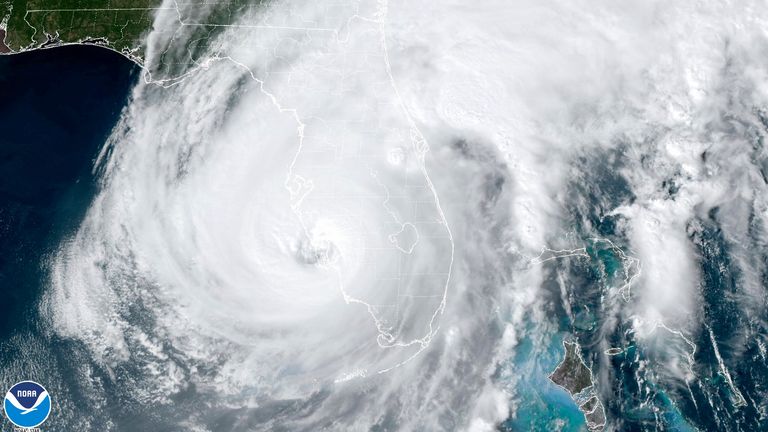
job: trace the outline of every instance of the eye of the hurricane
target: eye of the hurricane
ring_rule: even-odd
[[[329,233],[317,230],[314,230],[306,234],[302,234],[295,249],[295,257],[301,264],[310,265],[322,268],[339,263],[340,257],[339,251],[333,240],[333,238],[329,237]]]
[[[246,52],[213,61],[170,87],[144,83],[111,138],[115,149],[107,154],[105,184],[74,240],[57,255],[51,304],[56,305],[56,327],[70,335],[88,334],[94,351],[120,362],[145,349],[144,341],[160,333],[190,366],[203,357],[229,359],[222,377],[245,387],[264,384],[297,395],[314,393],[308,383],[331,380],[352,369],[384,373],[407,363],[428,347],[438,330],[448,301],[454,258],[453,236],[426,163],[428,143],[395,89],[387,63],[366,59],[384,57],[377,21],[354,20],[356,60],[348,64],[350,46],[333,32],[320,32],[307,39],[306,55],[294,58],[296,73],[284,73],[272,54]],[[248,37],[262,42],[262,30],[282,40],[304,39],[303,21],[293,26],[248,26]],[[453,183],[454,175],[445,175],[446,162],[434,165],[434,178]],[[251,372],[258,364],[259,384],[239,377],[240,371]],[[295,372],[286,377],[283,367],[290,361]],[[275,75],[258,65],[266,58]],[[137,336],[151,319],[150,334]],[[108,350],[100,334],[111,334]],[[232,43],[249,51],[252,43]],[[435,145],[442,146],[442,136],[434,136]]]

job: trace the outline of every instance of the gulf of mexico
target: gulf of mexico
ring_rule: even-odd
[[[67,343],[53,338],[45,328],[45,318],[39,316],[38,301],[48,282],[46,260],[79,224],[98,187],[93,171],[95,158],[115,123],[138,76],[139,68],[123,56],[103,48],[91,46],[68,46],[0,56],[0,296],[0,391],[4,392],[17,381],[34,380],[47,387],[54,400],[53,413],[45,426],[53,430],[69,430],[78,408],[68,405],[77,392],[77,378],[68,372],[77,360],[65,352]],[[1,423],[3,431],[11,427],[4,417]]]

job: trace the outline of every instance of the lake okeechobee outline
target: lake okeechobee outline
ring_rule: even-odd
[[[39,426],[46,420],[50,413],[51,409],[51,399],[44,387],[37,383],[32,381],[22,381],[12,386],[6,394],[3,404],[6,416],[14,425],[24,428],[31,428]]]

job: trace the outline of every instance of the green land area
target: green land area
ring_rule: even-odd
[[[74,43],[97,43],[141,60],[145,36],[151,27],[154,14],[160,4],[160,0],[10,0],[0,4],[0,19],[5,32],[4,45],[13,52],[38,48],[48,45]]]
[[[72,43],[89,43],[105,46],[122,53],[143,65],[146,36],[152,28],[154,17],[163,8],[161,0],[0,0],[0,52],[19,52],[33,49]],[[206,41],[224,26],[232,25],[236,18],[248,13],[250,7],[262,4],[260,0],[179,0],[171,6],[164,7],[179,15],[178,26],[189,25],[193,35],[194,46],[190,46],[191,57],[205,45]],[[174,28],[164,29],[173,32]]]

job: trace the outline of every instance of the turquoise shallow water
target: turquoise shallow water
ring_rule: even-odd
[[[500,428],[505,431],[552,431],[575,432],[587,430],[584,416],[570,395],[562,388],[551,382],[547,376],[554,370],[565,354],[562,343],[564,334],[553,335],[546,346],[542,347],[539,335],[529,335],[520,340],[514,356],[507,365],[519,379],[514,391],[517,403],[514,417],[506,421]]]
[[[97,410],[79,401],[87,401],[74,370],[93,361],[77,342],[57,340],[46,331],[45,318],[38,315],[37,303],[47,283],[47,259],[77,226],[98,188],[93,169],[94,159],[117,118],[137,76],[137,68],[119,55],[94,47],[68,47],[0,58],[0,88],[4,97],[0,109],[0,287],[3,297],[0,308],[0,390],[28,378],[43,383],[53,395],[55,413],[45,425],[51,430],[90,430],[111,421],[116,430],[142,430],[162,424],[162,419],[147,417],[144,408],[113,402]],[[697,254],[701,280],[702,326],[694,336],[697,347],[694,369],[697,378],[687,387],[659,376],[664,364],[654,361],[653,354],[638,347],[630,324],[622,322],[606,331],[609,314],[604,303],[605,293],[621,284],[627,276],[621,256],[604,244],[588,246],[590,259],[555,261],[549,269],[551,279],[560,274],[567,283],[573,315],[569,318],[561,302],[559,287],[551,293],[545,322],[529,322],[512,356],[500,367],[515,377],[513,393],[516,415],[499,427],[506,431],[585,431],[585,418],[567,392],[549,381],[548,376],[562,359],[564,338],[579,340],[587,363],[610,379],[597,382],[609,421],[609,430],[629,431],[760,430],[767,399],[768,371],[760,343],[766,340],[765,314],[748,318],[735,300],[742,291],[741,275],[731,256],[734,245],[729,245],[722,234],[717,211],[700,221],[701,229],[690,233],[691,244]],[[573,225],[587,239],[599,235],[621,240],[624,236],[615,217],[603,213],[633,196],[616,169],[601,169],[574,188],[577,192],[572,214],[583,219]],[[110,381],[105,370],[97,370],[93,375],[104,377],[104,395],[120,394],[120,382]],[[629,347],[623,354],[606,358],[599,341],[607,341],[609,346]],[[731,387],[720,370],[718,355],[729,370],[736,387]],[[736,389],[751,403],[738,408]]]

